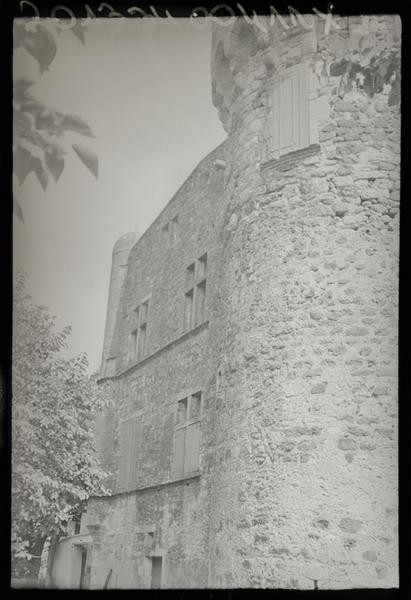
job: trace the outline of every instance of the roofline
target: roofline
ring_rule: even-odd
[[[129,250],[129,256],[134,249],[156,224],[161,217],[163,213],[169,206],[178,195],[184,186],[187,182],[205,162],[209,159],[212,154],[216,152],[224,146],[227,140],[227,138],[217,146],[204,157],[194,168],[179,187],[177,190],[148,227],[140,236]]]

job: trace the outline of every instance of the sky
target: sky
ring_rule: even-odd
[[[126,232],[137,229],[142,235],[202,158],[225,139],[225,135],[211,100],[210,55],[212,25],[199,29],[187,19],[177,19],[179,27],[165,19],[149,32],[141,19],[126,19],[121,31],[113,33],[118,24],[112,19],[96,19],[89,27],[84,46],[71,32],[63,32],[58,38],[58,52],[48,71],[40,76],[37,63],[23,48],[14,53],[14,77],[29,76],[37,81],[31,90],[38,99],[63,112],[77,114],[89,124],[96,137],[73,136],[73,140],[87,145],[97,153],[99,160],[99,176],[96,180],[75,155],[68,157],[64,171],[56,184],[51,180],[45,193],[34,174],[29,175],[21,186],[15,185],[15,192],[23,209],[24,223],[14,217],[13,236],[14,240],[13,261],[14,272],[26,272],[27,287],[35,302],[46,305],[56,317],[56,327],[72,326],[67,355],[72,356],[84,351],[88,354],[91,371],[99,367],[102,352],[112,251],[115,241]]]

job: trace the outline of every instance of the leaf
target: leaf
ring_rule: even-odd
[[[41,149],[35,146],[26,140],[20,140],[14,155],[14,162],[13,167],[19,183],[21,185],[29,173],[33,171],[36,175],[43,189],[46,190],[48,182],[48,173],[43,158]]]
[[[362,70],[361,66],[356,63],[352,63],[350,67],[349,74],[350,77],[355,77],[357,73],[362,71]]]
[[[37,177],[44,191],[46,191],[48,183],[49,175],[48,177],[48,172],[44,165],[44,163],[40,160],[36,160],[36,162],[33,162],[33,170]]]
[[[44,107],[41,113],[37,115],[36,124],[39,129],[44,129],[48,132],[54,134],[62,133],[61,127],[64,120],[64,115],[58,111],[47,107]]]
[[[85,31],[88,31],[87,30],[86,26],[82,24],[81,20],[76,20],[74,26],[70,28],[70,30],[80,41],[84,46],[85,44]]]
[[[69,130],[74,131],[83,135],[90,137],[95,137],[92,131],[87,123],[80,117],[76,115],[72,114],[67,114],[64,118],[62,125],[63,130]]]
[[[351,64],[349,60],[343,59],[342,60],[330,66],[330,76],[338,76],[342,75],[346,72],[348,67]]]
[[[71,144],[74,150],[84,164],[97,179],[98,177],[98,159],[95,153],[87,147],[82,144],[77,144]]]
[[[25,149],[18,145],[14,154],[13,169],[17,177],[20,186],[32,169],[32,162],[33,158],[31,154]]]
[[[28,89],[30,87],[36,83],[35,80],[32,79],[28,77],[22,77],[13,82],[13,94],[18,94],[22,93],[24,94]]]
[[[373,58],[372,53],[368,52],[363,54],[362,53],[360,60],[360,64],[363,68],[369,66]]]
[[[13,211],[17,218],[22,222],[24,222],[23,213],[21,206],[16,196],[14,194],[13,197]]]
[[[34,128],[35,122],[34,116],[31,113],[18,111],[15,110],[13,116],[13,135],[21,135],[30,130]]]
[[[55,182],[57,182],[63,171],[65,163],[64,158],[60,155],[55,152],[50,153],[46,151],[45,158],[46,164],[52,175]]]
[[[57,49],[57,45],[54,36],[48,28],[39,24],[35,31],[26,32],[26,34],[23,39],[23,47],[37,60],[41,74],[48,69],[56,55]]]
[[[36,99],[31,97],[26,97],[28,98],[23,98],[22,103],[22,111],[28,112],[34,116],[36,120],[38,119],[45,107],[45,105],[41,102]],[[36,124],[37,127],[37,121]]]
[[[39,130],[34,132],[35,137],[38,144],[41,145],[45,152],[49,153],[53,153],[57,154],[60,158],[64,155],[68,153],[68,151],[65,146],[60,139],[56,136],[50,134],[43,130]]]
[[[36,157],[43,161],[44,154],[43,150],[36,141],[30,139],[27,135],[26,137],[22,137],[18,139],[18,144],[23,148],[29,152],[33,157]]]

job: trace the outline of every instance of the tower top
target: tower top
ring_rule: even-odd
[[[137,229],[135,229],[132,231],[122,235],[115,243],[113,249],[113,254],[117,254],[119,252],[125,251],[129,251],[139,239],[140,235]]]

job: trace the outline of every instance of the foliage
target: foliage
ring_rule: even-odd
[[[69,137],[72,132],[85,136],[94,137],[92,130],[82,118],[73,114],[64,114],[36,99],[31,90],[36,81],[24,78],[14,80],[13,95],[14,121],[13,125],[14,141],[14,170],[20,186],[32,171],[45,191],[51,176],[56,182],[63,172],[66,155],[74,152],[95,177],[98,178],[98,159],[94,152],[85,145],[71,142]],[[61,29],[50,24],[47,19],[28,25],[23,19],[15,20],[14,29],[14,51],[23,48],[36,60],[41,75],[48,70],[57,53],[57,38]],[[70,30],[84,44],[84,26],[77,22]],[[23,220],[23,214],[18,198],[14,197],[14,211],[17,217]]]
[[[373,54],[367,61],[362,61],[360,56],[349,58],[344,58],[330,66],[330,76],[341,76],[338,92],[342,96],[344,91],[352,89],[354,85],[371,97],[383,91],[385,86],[389,86],[388,93],[388,104],[391,105],[397,104],[400,100],[400,88],[401,84],[400,61],[398,51],[384,50],[377,54]]]
[[[20,275],[15,282],[13,309],[13,351],[12,380],[13,388],[12,421],[12,527],[13,558],[29,556],[38,541],[55,532],[60,532],[65,523],[80,509],[90,494],[104,493],[102,482],[106,475],[99,466],[92,432],[95,415],[109,404],[107,388],[96,386],[96,376],[88,375],[86,355],[82,354],[74,358],[65,358],[60,355],[70,333],[70,326],[56,332],[55,318],[51,316],[47,307],[34,304],[30,296],[25,292],[24,277]]]
[[[390,37],[380,36],[365,22],[361,22],[353,32],[349,29],[335,32],[327,37],[326,42],[329,49],[324,51],[316,65],[316,71],[319,76],[335,78],[337,82],[335,92],[342,98],[347,91],[360,90],[371,97],[382,92],[388,94],[388,105],[398,104],[400,100],[401,72],[400,57],[401,47],[401,23],[395,22]]]

